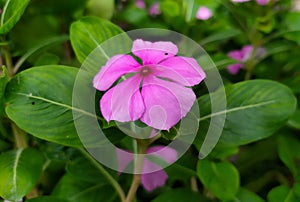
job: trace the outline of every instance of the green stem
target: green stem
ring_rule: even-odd
[[[3,48],[5,60],[6,67],[8,71],[9,77],[12,77],[14,73],[13,72],[13,66],[11,54],[9,50],[9,48],[7,44],[3,46]]]
[[[255,65],[255,55],[256,57],[257,46],[253,46],[253,50],[249,59],[245,64],[246,69],[245,80],[250,80],[252,76],[252,73],[254,69]]]
[[[141,178],[141,174],[144,162],[145,155],[138,155],[135,162],[135,173],[133,176],[133,178],[131,186],[129,190],[126,198],[126,202],[132,202],[134,199],[139,186],[140,186]],[[148,148],[149,143],[143,140],[136,140],[138,144],[138,154],[145,154],[146,152],[147,146]]]
[[[15,123],[11,123],[12,130],[14,137],[15,140],[15,144],[16,148],[24,148],[28,147],[27,140],[25,132],[18,127]]]
[[[117,181],[104,169],[102,165],[97,162],[93,157],[82,148],[79,149],[84,156],[91,161],[98,170],[105,176],[115,189],[119,195],[120,198],[122,202],[125,202],[126,200],[126,198],[123,190]]]

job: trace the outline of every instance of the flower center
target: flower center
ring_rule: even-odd
[[[138,74],[144,77],[150,75],[152,72],[152,70],[150,66],[144,66],[140,68],[138,72]]]

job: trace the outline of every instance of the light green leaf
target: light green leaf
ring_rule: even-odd
[[[300,145],[300,141],[293,137],[293,136],[282,134],[282,135],[278,137],[279,146],[278,147],[278,153],[280,158],[288,168],[289,168],[293,175],[295,179],[300,179],[300,155],[299,151]]]
[[[242,188],[240,188],[236,196],[235,200],[232,201],[238,202],[236,201],[241,202],[264,202],[264,200],[253,192],[250,191],[246,189]]]
[[[117,196],[115,191],[111,186],[99,183],[92,183],[76,179],[71,175],[67,174],[65,175],[64,175],[60,181],[54,189],[52,194],[50,195],[54,196],[72,201],[79,201],[90,202],[101,201],[110,202],[115,200],[116,196]]]
[[[23,14],[26,8],[30,1],[31,0],[7,0],[5,6],[4,6],[0,21],[0,34],[5,34],[9,32],[19,20]]]
[[[1,66],[3,67],[0,67],[0,117],[3,113],[3,108],[4,110],[3,104],[4,94],[6,85],[8,81],[8,74],[7,70],[5,66]]]
[[[292,189],[285,185],[281,185],[281,186],[276,187],[271,190],[268,194],[267,196],[268,200],[268,202],[276,202],[280,201],[285,202],[299,202],[300,198],[295,192],[294,188],[292,188]]]
[[[288,121],[287,124],[291,127],[295,129],[296,129],[300,130],[300,111],[298,108],[295,113],[293,115]]]
[[[61,144],[72,146],[80,146],[81,144],[74,126],[72,111],[72,94],[74,81],[78,70],[72,67],[49,65],[50,66],[33,67],[18,74],[9,82],[7,87],[6,110],[8,117],[14,121],[20,128],[33,135],[39,138]]]
[[[0,155],[0,196],[8,200],[15,201],[20,199],[24,196],[34,187],[38,180],[42,172],[42,168],[44,160],[43,155],[39,152],[35,150],[31,149],[18,149],[20,150],[6,152]]]
[[[216,196],[222,200],[229,200],[234,199],[235,196],[239,188],[239,175],[238,171],[231,163],[227,162],[214,162],[206,159],[204,160],[200,160],[198,161],[197,170],[198,175],[201,181],[207,189],[211,192]]]
[[[123,53],[124,54],[130,52],[131,45],[131,41],[126,34],[121,35],[124,37],[119,37],[109,40],[113,37],[124,32],[120,28],[107,20],[94,17],[85,17],[78,21],[72,23],[70,30],[70,37],[71,43],[77,58],[79,62],[83,63],[83,66],[94,74],[99,71],[100,67],[105,64],[108,59],[114,55]]]
[[[199,147],[209,125],[209,121],[211,117],[220,117],[226,115],[225,123],[219,143],[229,146],[236,146],[250,143],[267,137],[273,134],[278,129],[284,125],[289,117],[293,114],[296,108],[296,99],[291,90],[286,86],[275,81],[265,80],[252,80],[234,84],[225,88],[227,101],[227,109],[211,114],[210,107],[210,99],[209,95],[202,96],[198,99],[201,114],[200,121],[199,133],[195,142],[196,146]],[[213,93],[217,97],[219,96],[222,101],[222,92],[219,90]],[[214,125],[211,127],[223,127],[218,125]]]

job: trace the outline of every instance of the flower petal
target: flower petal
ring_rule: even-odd
[[[144,111],[144,104],[139,90],[141,78],[137,76],[133,76],[120,83],[108,91],[104,94],[100,101],[100,108],[103,116],[107,121],[114,120],[122,122],[134,121],[138,119],[143,115]]]
[[[235,64],[227,66],[227,69],[229,73],[234,75],[237,74],[242,67],[242,64],[238,63]]]
[[[260,5],[264,6],[268,4],[269,2],[269,0],[256,0],[256,2]]]
[[[141,116],[141,121],[154,128],[161,130],[168,130],[180,121],[180,119],[186,115],[191,108],[196,98],[194,92],[190,89],[173,82],[166,81],[153,76],[151,77],[146,77],[143,82],[142,91],[142,96],[144,101],[145,107],[145,111],[142,117]]]
[[[134,72],[140,65],[132,56],[128,55],[116,55],[109,59],[106,64],[102,67],[95,77],[94,76],[93,84],[95,88],[101,91],[105,91],[106,90],[119,78],[123,75],[127,73]]]
[[[116,150],[118,165],[118,170],[119,174],[124,171],[129,164],[133,161],[134,157],[134,155],[130,152],[128,152],[124,150],[117,148]]]
[[[166,146],[155,146],[148,148],[146,153],[162,159],[169,164],[170,164],[174,163],[177,159],[177,151],[174,149],[170,147]]]
[[[196,18],[200,20],[207,20],[213,16],[211,15],[213,15],[211,10],[208,8],[204,6],[203,6],[199,7],[199,8],[196,14]]]
[[[141,175],[141,183],[142,185],[145,189],[146,190],[150,192],[159,187],[164,186],[168,177],[168,176],[164,170],[163,169],[159,169],[159,166],[146,159],[144,161],[144,168],[147,168],[147,170],[159,170],[151,173],[146,173]]]
[[[171,57],[175,56],[177,54],[178,50],[177,46],[171,42],[164,42],[162,41],[153,43],[149,41],[143,41],[142,39],[138,39],[133,42],[132,53],[138,57],[142,60],[144,65],[155,64],[156,64],[165,59]]]
[[[195,59],[193,58],[183,57],[179,56],[177,57],[171,57],[163,61],[159,64],[159,68],[161,65],[161,72],[158,72],[158,76],[162,77],[167,78],[180,83],[183,85],[188,86],[192,86],[197,84],[201,82],[206,76],[205,72],[203,70]],[[166,69],[170,71],[163,71],[163,69]],[[174,70],[174,73],[169,72]],[[176,72],[179,76],[176,76]],[[182,80],[186,80],[183,83]],[[182,77],[180,80],[180,75]]]
[[[243,55],[242,51],[236,50],[232,51],[231,51],[226,55],[229,57],[238,61],[242,61],[243,59],[244,53]]]

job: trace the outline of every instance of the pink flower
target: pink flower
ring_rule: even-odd
[[[100,100],[100,108],[103,116],[107,121],[114,120],[121,122],[126,122],[140,120],[149,126],[161,130],[168,130],[181,120],[180,119],[186,115],[191,108],[196,98],[195,94],[189,86],[193,86],[201,82],[206,76],[204,72],[195,59],[181,56],[176,56],[178,49],[176,45],[171,42],[151,42],[138,39],[133,42],[132,53],[142,61],[142,65],[132,56],[123,54],[114,56],[108,60],[94,78],[93,83],[94,87],[101,91],[107,91]],[[110,88],[116,80],[126,74],[131,77]]]
[[[227,54],[228,56],[229,57],[238,61],[238,63],[230,65],[227,68],[228,72],[232,74],[237,74],[242,67],[243,69],[243,62],[247,61],[250,57],[252,53],[253,49],[254,48],[250,45],[245,45],[241,50],[237,50],[231,51]]]
[[[269,2],[269,0],[256,0],[256,1],[259,5],[263,5],[263,6],[268,4]]]
[[[146,158],[145,158],[143,163],[141,175],[141,183],[145,190],[149,191],[149,192],[154,190],[155,189],[164,185],[165,185],[166,181],[168,177],[167,173],[161,168],[161,166]],[[146,152],[149,156],[149,154],[155,158],[161,159],[162,160],[168,165],[169,165],[173,163],[177,160],[177,151],[172,148],[165,146],[154,146],[149,148],[148,148]],[[132,162],[134,157],[133,154],[126,158],[122,158],[122,150],[117,150],[117,157],[119,165],[118,168],[119,172],[121,172],[125,170],[128,165]]]
[[[249,45],[245,45],[241,50],[237,50],[231,51],[227,54],[228,56],[229,57],[238,61],[238,63],[227,66],[227,68],[228,72],[232,74],[236,74],[238,73],[240,69],[244,67],[243,64],[244,63],[249,60],[252,54],[253,50],[253,46]],[[266,54],[266,50],[264,48],[260,47],[256,50],[254,57],[257,59],[261,58]]]
[[[161,13],[159,9],[159,3],[154,3],[150,6],[149,11],[149,15],[155,16],[160,14]]]
[[[136,0],[135,5],[139,8],[140,8],[144,9],[146,6],[145,2],[143,1],[145,0]]]
[[[200,6],[202,7],[199,7],[198,12],[197,10],[196,18],[200,20],[207,20],[212,17],[213,14],[212,13],[210,9],[204,6]]]

